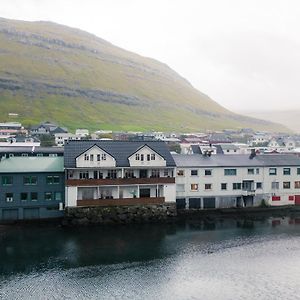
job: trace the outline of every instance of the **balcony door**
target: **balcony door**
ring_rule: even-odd
[[[147,175],[148,172],[146,171],[148,170],[142,169],[139,171],[139,175],[141,175],[138,177],[143,178],[147,178],[148,173]]]

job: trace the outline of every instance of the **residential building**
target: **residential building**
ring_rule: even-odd
[[[217,208],[259,206],[263,199],[266,204],[273,205],[281,205],[300,204],[300,159],[297,155],[281,154],[253,155],[215,155],[209,156],[199,155],[172,155],[177,166],[176,185],[176,199],[178,207],[185,208]]]
[[[36,135],[40,135],[49,134],[53,135],[57,133],[66,133],[68,132],[66,128],[64,128],[60,127],[55,124],[48,122],[44,122],[46,123],[42,123],[37,126],[33,126],[31,129],[31,134]]]
[[[108,205],[149,204],[158,204],[166,202],[175,202],[176,195],[175,176],[175,163],[165,143],[160,141],[139,142],[129,141],[113,141],[84,140],[80,141],[69,141],[65,146],[66,193],[66,207]]]
[[[63,216],[64,190],[64,178],[63,157],[59,156],[11,156],[9,152],[1,156],[0,165],[0,221],[5,221],[47,218],[57,218]]]

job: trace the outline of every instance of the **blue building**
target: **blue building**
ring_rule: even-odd
[[[64,165],[63,156],[50,151],[53,155],[49,155],[49,150],[45,151],[39,151],[40,155],[34,155],[32,151],[26,155],[26,151],[22,150],[23,155],[19,155],[17,149],[14,149],[15,153],[7,152],[2,152],[0,163],[0,221],[15,220],[37,219],[42,218],[58,218],[63,216],[64,194]]]

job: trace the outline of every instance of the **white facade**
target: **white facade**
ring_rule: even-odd
[[[300,166],[266,166],[249,164],[249,166],[227,167],[216,166],[204,167],[205,166],[191,167],[177,166],[176,185],[176,196],[177,200],[182,206],[194,208],[220,208],[233,207],[258,206],[262,204],[262,200],[267,204],[272,206],[285,205],[294,205],[296,197],[300,195]],[[206,205],[204,205],[204,199],[206,199]]]

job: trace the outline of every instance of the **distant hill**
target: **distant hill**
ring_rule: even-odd
[[[190,83],[164,64],[150,58],[143,57],[117,47],[102,39],[83,31],[49,22],[30,22],[0,19],[0,121],[8,121],[8,113],[19,113],[18,120],[27,125],[34,124],[47,120],[72,129],[83,127],[91,129],[134,130],[163,130],[190,131],[210,129],[237,128],[249,127],[272,131],[282,131],[287,130],[283,126],[269,122],[235,114],[224,108],[204,94],[192,87]]]
[[[272,111],[251,111],[243,112],[248,115],[256,118],[260,118],[271,121],[280,123],[281,124],[288,128],[296,133],[300,133],[300,110],[295,109],[295,110]]]

